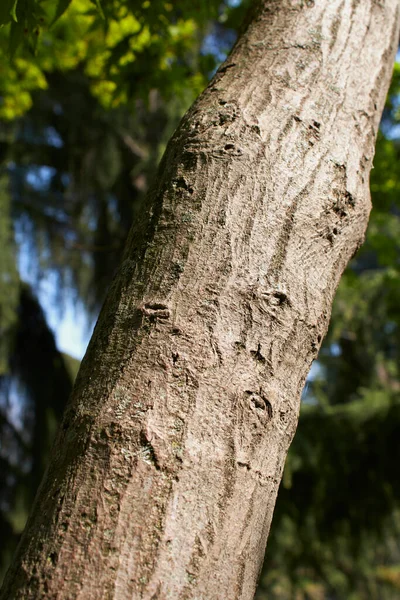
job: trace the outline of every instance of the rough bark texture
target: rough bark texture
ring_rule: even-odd
[[[296,428],[302,386],[327,328],[332,300],[342,271],[363,240],[370,207],[368,183],[376,134],[397,45],[399,0],[266,0],[255,3],[249,26],[205,92],[187,113],[168,147],[141,223],[132,232],[123,262],[110,291],[85,359],[53,453],[52,460],[14,563],[3,588],[2,599],[162,599],[177,600],[252,599],[262,560],[286,453]]]

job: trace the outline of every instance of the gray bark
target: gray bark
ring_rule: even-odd
[[[52,459],[14,563],[5,582],[1,598],[190,600],[252,599],[264,553],[284,461],[297,424],[301,389],[327,329],[333,295],[345,266],[363,240],[370,207],[368,180],[376,136],[398,40],[399,0],[267,0],[255,2],[249,24],[224,65],[182,121],[167,150],[141,220],[132,231],[123,262],[110,291],[85,358],[52,455]]]

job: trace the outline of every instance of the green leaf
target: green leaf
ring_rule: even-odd
[[[36,32],[32,35],[30,36],[28,46],[30,51],[33,56],[37,55],[38,44],[39,38],[39,30],[36,34]]]
[[[91,1],[96,7],[100,15],[103,20],[106,20],[105,16],[100,0],[91,0]]]
[[[11,9],[10,14],[13,20],[16,22],[18,21],[16,12],[18,1],[19,0],[15,0]]]
[[[72,0],[59,0],[58,2],[56,11],[53,19],[51,23],[51,25],[53,25],[58,21],[68,8],[71,3]]]
[[[0,5],[0,25],[4,25],[10,22],[12,19],[17,20],[15,13],[16,7],[18,0],[1,0]]]
[[[10,30],[9,41],[9,54],[12,59],[18,47],[21,43],[23,39],[24,33],[24,27],[23,22],[12,21]]]

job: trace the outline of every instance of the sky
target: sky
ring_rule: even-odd
[[[21,279],[33,288],[45,313],[47,322],[54,333],[59,350],[80,360],[84,354],[93,331],[95,322],[89,318],[82,302],[76,300],[72,292],[63,292],[62,307],[60,303],[58,288],[58,278],[56,272],[47,268],[39,277],[37,271],[33,268],[29,253],[30,249],[28,244],[21,239],[21,235],[17,230],[16,235],[19,248],[19,256],[18,265]]]

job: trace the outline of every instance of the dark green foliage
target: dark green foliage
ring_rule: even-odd
[[[71,3],[72,0],[58,0],[57,6],[51,25],[55,24],[58,20],[65,12]]]
[[[10,212],[11,210],[11,201],[9,191],[9,179],[4,171],[0,176],[0,246],[2,250],[0,253],[0,279],[1,283],[0,288],[0,376],[4,374],[7,370],[9,344],[12,337],[12,332],[16,319],[16,308],[18,303],[19,285],[19,280],[15,263],[15,246],[13,238],[12,223]]]
[[[8,23],[12,20],[16,21],[17,18],[16,13],[16,7],[18,0],[3,0],[0,6],[0,25],[4,25]]]
[[[400,417],[400,398],[398,394],[389,397],[383,392],[370,392],[367,397],[347,404],[328,409],[304,407],[298,432],[292,447],[276,509],[266,565],[259,596],[263,598],[261,591],[265,586],[268,598],[293,598],[296,590],[299,598],[313,598],[311,591],[314,585],[319,592],[316,598],[396,598],[400,590],[392,585],[382,586],[380,568],[400,564],[400,548],[396,539],[399,522],[396,513],[400,496],[400,484],[397,473],[400,456],[398,441],[398,425]],[[284,593],[279,593],[279,586],[283,586]]]
[[[15,325],[12,348],[9,355],[9,372],[0,379],[0,437],[2,441],[0,457],[0,530],[3,530],[1,554],[2,561],[0,573],[4,573],[4,562],[10,560],[10,553],[16,545],[47,462],[54,434],[72,388],[72,379],[66,367],[63,357],[57,349],[53,334],[48,327],[41,308],[31,291],[26,285],[22,285],[20,291],[17,321]],[[20,404],[16,404],[14,395],[20,395]]]

